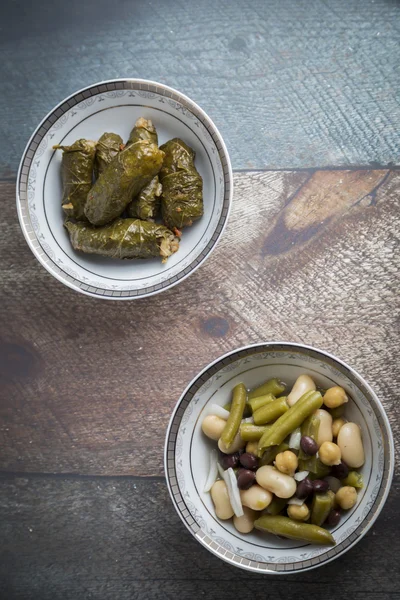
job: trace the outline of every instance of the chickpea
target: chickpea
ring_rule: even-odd
[[[310,513],[309,509],[305,503],[301,504],[303,505],[297,505],[293,504],[288,506],[287,511],[288,516],[293,519],[299,521],[304,521],[308,519]]]
[[[228,493],[226,483],[222,480],[217,480],[213,485],[211,489],[211,497],[214,504],[216,516],[220,519],[225,520],[229,519],[235,514],[231,506]]]
[[[350,509],[356,504],[357,500],[357,492],[355,488],[351,486],[344,486],[338,490],[335,496],[335,500],[338,506],[344,510]]]
[[[246,445],[246,453],[248,453],[258,456],[258,442],[256,441],[252,441],[254,442],[248,442]]]
[[[332,442],[324,442],[319,449],[319,457],[322,463],[328,466],[338,465],[341,461],[341,451],[338,445]]]
[[[346,420],[342,418],[338,418],[332,421],[332,433],[334,438],[337,438],[340,430],[342,426],[346,423]]]
[[[233,523],[235,527],[239,533],[249,533],[253,530],[254,526],[254,522],[256,518],[256,512],[248,507],[244,506],[242,511],[244,512],[243,516],[239,517],[233,516]]]
[[[226,424],[225,420],[215,415],[209,415],[204,418],[201,426],[204,434],[211,439],[217,441],[219,439]]]
[[[298,459],[296,455],[292,451],[288,450],[277,454],[275,461],[275,465],[280,472],[293,476],[298,466]]]
[[[296,482],[294,478],[281,472],[272,466],[270,465],[264,465],[257,470],[256,475],[256,480],[259,485],[270,492],[275,494],[279,498],[289,498],[295,494],[297,486]]]
[[[314,382],[310,376],[303,374],[298,377],[292,389],[287,398],[287,402],[290,407],[294,405],[306,392],[315,390],[316,386]]]
[[[348,397],[345,391],[342,387],[338,386],[333,387],[328,389],[325,394],[323,398],[324,405],[330,408],[335,408],[343,404],[348,402]]]
[[[225,454],[232,454],[243,448],[246,444],[246,442],[242,440],[242,439],[239,432],[238,432],[235,437],[232,443],[228,448],[220,438],[218,441],[218,448]]]
[[[264,510],[271,503],[273,496],[270,492],[264,489],[256,484],[246,490],[240,490],[240,496],[243,507],[247,507],[253,510],[258,510],[256,511]]]

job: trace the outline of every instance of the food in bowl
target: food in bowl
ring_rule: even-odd
[[[164,263],[179,247],[179,242],[172,232],[162,225],[137,219],[120,218],[105,226],[96,228],[89,226],[85,223],[66,220],[65,226],[69,233],[71,243],[74,249],[93,254],[97,254],[114,258],[148,258],[161,256]]]
[[[364,464],[365,456],[360,426],[356,423],[346,421],[345,405],[352,400],[340,385],[318,391],[316,384],[308,374],[301,374],[287,396],[283,395],[287,386],[276,377],[248,392],[243,383],[236,384],[232,392],[232,402],[224,407],[213,405],[210,413],[202,420],[202,432],[217,443],[218,448],[211,451],[210,466],[204,491],[210,492],[216,515],[221,520],[232,519],[236,530],[244,535],[254,529],[292,539],[327,545],[336,545],[329,528],[338,526],[343,511],[348,511],[357,504],[357,491],[363,487],[362,473],[358,471]]]
[[[190,226],[203,215],[203,181],[195,166],[195,152],[181,139],[175,138],[158,147],[158,136],[152,121],[141,117],[135,124],[125,145],[119,135],[107,132],[103,134],[97,142],[81,139],[68,146],[55,145],[54,149],[63,151],[62,162],[62,174],[63,188],[62,207],[66,217],[65,226],[69,233],[72,246],[75,250],[115,258],[146,258],[161,256],[164,263],[173,253],[178,251],[183,228]],[[154,223],[159,216],[162,223]],[[96,178],[93,184],[93,173]]]

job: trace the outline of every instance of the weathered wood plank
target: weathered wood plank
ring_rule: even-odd
[[[136,302],[103,302],[79,295],[54,280],[33,258],[20,233],[13,201],[14,185],[1,183],[3,230],[0,246],[3,265],[0,294],[0,470],[15,471],[161,475],[164,432],[172,409],[184,387],[199,370],[222,353],[244,344],[275,339],[305,342],[333,352],[360,371],[380,395],[388,414],[400,449],[398,390],[400,383],[397,366],[399,302],[396,283],[399,275],[398,247],[400,171],[320,172],[260,172],[235,174],[235,203],[226,233],[207,263],[184,283],[160,295]]]
[[[186,530],[173,508],[163,481],[145,481],[120,478],[71,478],[39,477],[0,478],[0,596],[8,600],[73,600],[87,598],[95,600],[156,600],[168,598],[188,599],[205,597],[211,600],[232,597],[248,600],[264,596],[267,584],[268,597],[303,600],[317,600],[336,597],[336,592],[345,591],[345,598],[375,600],[397,598],[400,581],[398,566],[398,535],[392,521],[397,522],[397,509],[400,498],[400,485],[394,486],[384,511],[373,528],[358,545],[336,561],[320,569],[302,574],[271,578],[246,572],[226,564],[206,551]]]
[[[27,139],[44,116],[65,97],[94,82],[117,77],[141,77],[167,83],[193,98],[208,112],[222,132],[236,168],[341,166],[398,163],[400,139],[400,111],[397,99],[399,84],[397,67],[400,61],[399,30],[396,26],[400,13],[399,3],[385,0],[337,0],[333,3],[322,0],[300,0],[296,2],[231,0],[183,3],[160,0],[129,2],[122,0],[71,0],[66,4],[60,1],[46,0],[36,3],[15,0],[1,3],[2,43],[0,49],[0,79],[3,83],[0,110],[0,153],[2,175],[14,174]]]

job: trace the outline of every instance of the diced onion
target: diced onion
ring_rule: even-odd
[[[209,414],[215,415],[225,420],[229,418],[230,413],[226,409],[221,406],[216,404],[212,404],[210,407],[210,412]]]
[[[288,500],[288,505],[296,505],[300,506],[304,504],[305,500],[304,499],[300,499],[296,497],[293,497]]]
[[[217,461],[217,469],[220,477],[225,480],[225,472],[221,465]]]
[[[244,515],[244,512],[242,507],[239,489],[237,483],[237,479],[235,473],[231,467],[224,472],[224,479],[227,486],[228,493],[231,505],[233,510],[236,517],[240,517]]]
[[[303,480],[309,475],[309,471],[298,471],[300,472],[296,472],[294,476],[294,479],[299,482]]]
[[[293,449],[298,450],[300,449],[301,433],[300,428],[298,428],[294,430],[290,436],[289,443],[289,448]]]
[[[210,461],[208,474],[204,488],[204,492],[209,492],[211,489],[217,478],[218,472],[218,456],[217,452],[214,448],[210,454]]]
[[[340,480],[332,476],[328,476],[324,478],[328,483],[331,490],[335,493],[338,491],[341,486],[341,484]]]

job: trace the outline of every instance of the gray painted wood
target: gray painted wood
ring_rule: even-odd
[[[400,142],[399,69],[400,58],[399,29],[400,4],[386,0],[303,0],[283,2],[279,0],[202,0],[198,2],[159,0],[132,2],[125,0],[86,0],[26,2],[22,0],[5,0],[1,5],[0,79],[2,83],[2,101],[0,105],[0,139],[1,171],[4,176],[13,176],[27,139],[38,123],[52,107],[74,91],[96,81],[117,77],[142,77],[170,84],[194,99],[208,112],[222,132],[236,168],[274,168],[398,163]]]
[[[150,600],[206,598],[212,600],[235,598],[247,600],[263,597],[290,600],[329,600],[340,597],[356,600],[399,599],[400,577],[398,567],[398,535],[393,523],[398,521],[397,509],[400,498],[399,484],[393,487],[386,509],[363,541],[341,558],[317,570],[294,576],[270,577],[251,574],[226,564],[209,553],[189,534],[172,507],[163,480],[149,481],[131,478],[33,477],[0,477],[0,596],[6,600]]]

